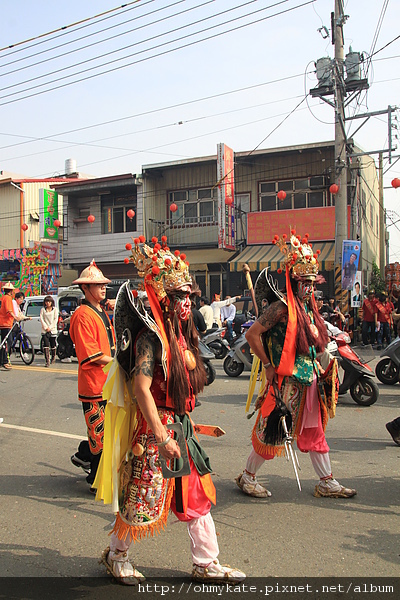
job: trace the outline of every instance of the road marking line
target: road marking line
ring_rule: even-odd
[[[0,426],[0,428],[4,428],[13,429],[35,433],[39,433],[53,436],[58,437],[62,437],[71,439],[82,440],[83,435],[79,436],[77,435],[60,432],[45,430],[34,428],[29,428],[29,427],[7,424],[3,422]]]
[[[52,369],[47,367],[25,366],[13,365],[13,369],[17,370],[32,371],[44,372],[63,373],[77,375],[78,371],[77,370],[57,369]]]

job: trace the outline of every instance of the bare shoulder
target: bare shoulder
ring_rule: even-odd
[[[257,320],[266,331],[270,329],[279,322],[287,322],[288,311],[287,307],[282,301],[278,300],[269,305],[263,313]]]

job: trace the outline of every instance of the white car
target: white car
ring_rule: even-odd
[[[35,351],[41,350],[41,333],[40,312],[43,307],[43,302],[46,295],[26,297],[22,309],[24,315],[32,320],[21,321],[21,326],[26,333],[30,338],[34,347]],[[78,306],[84,295],[78,286],[71,286],[64,289],[56,296],[51,295],[59,312],[59,319],[63,312],[66,316],[71,315]]]

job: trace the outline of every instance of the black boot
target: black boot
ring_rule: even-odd
[[[45,360],[45,367],[49,367],[50,365],[50,348],[46,347],[43,348],[43,349]]]
[[[52,348],[51,351],[51,364],[53,364],[55,362],[56,358],[56,348]]]
[[[388,423],[387,422],[386,427],[387,431],[389,432],[393,440],[396,444],[400,446],[400,418],[398,418]]]

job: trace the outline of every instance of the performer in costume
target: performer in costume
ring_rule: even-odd
[[[190,413],[195,406],[195,396],[205,387],[206,375],[198,350],[198,335],[191,316],[191,296],[196,293],[184,254],[169,252],[164,235],[161,244],[153,237],[154,248],[144,243],[145,237],[135,238],[131,259],[144,279],[144,285],[151,311],[147,311],[137,291],[131,291],[128,282],[121,287],[117,296],[114,317],[117,345],[116,358],[108,369],[108,379],[103,393],[109,398],[106,410],[104,452],[95,484],[97,491],[96,499],[112,503],[116,516],[109,547],[102,553],[102,560],[108,572],[121,583],[132,585],[143,579],[143,575],[129,562],[128,550],[132,542],[160,532],[166,524],[170,508],[180,521],[186,522],[190,538],[193,567],[192,578],[203,580],[244,580],[244,572],[220,564],[218,560],[219,549],[214,523],[210,513],[211,504],[216,502],[215,489],[210,476],[211,470],[209,459],[194,434]],[[169,461],[180,458],[181,452],[169,424],[182,423],[190,467],[190,476],[164,479],[160,463],[160,456]]]
[[[100,303],[106,298],[106,285],[110,282],[97,267],[94,260],[83,270],[79,278],[72,283],[79,285],[86,298],[73,314],[70,323],[70,335],[75,347],[79,364],[78,369],[78,395],[82,405],[88,432],[88,441],[83,441],[79,444],[78,451],[70,458],[73,464],[89,472],[85,480],[92,486],[100,460],[103,445],[105,400],[102,395],[103,387],[106,380],[106,375],[103,370],[103,366],[111,362],[115,352],[115,338],[114,331],[107,313],[103,310]],[[91,486],[91,491],[95,493],[95,488]]]
[[[236,483],[243,492],[253,497],[266,497],[272,494],[257,482],[256,473],[265,461],[283,453],[282,440],[266,443],[266,436],[273,421],[276,402],[272,384],[276,383],[280,390],[281,397],[292,418],[292,433],[301,452],[308,452],[315,470],[320,479],[314,490],[314,496],[349,498],[355,495],[357,491],[342,486],[333,478],[329,456],[329,449],[324,433],[329,416],[333,416],[337,399],[337,368],[335,360],[331,361],[325,373],[317,359],[317,354],[324,351],[328,340],[325,326],[316,307],[313,291],[314,282],[318,281],[318,261],[309,244],[307,235],[302,239],[292,230],[289,244],[285,243],[288,236],[275,236],[274,243],[279,246],[285,257],[286,275],[286,296],[282,295],[272,284],[276,296],[265,310],[261,310],[260,286],[256,286],[255,294],[261,315],[248,331],[246,337],[255,355],[262,361],[265,373],[266,385],[257,400],[258,416],[252,434],[252,449],[243,473],[237,477]],[[321,395],[320,386],[322,379],[330,391]],[[267,269],[258,277],[266,283]]]

